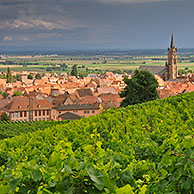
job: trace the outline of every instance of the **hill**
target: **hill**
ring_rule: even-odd
[[[144,193],[167,193],[171,194],[182,193],[194,193],[194,134],[194,93],[189,93],[177,96],[119,109],[112,109],[96,116],[66,123],[54,126],[47,129],[20,135],[12,138],[6,139],[0,141],[0,194],[13,193],[24,194],[28,193],[33,194],[53,193],[57,194],[62,193],[74,193],[78,194],[87,193],[93,194],[104,193],[128,194],[133,193],[143,194]]]
[[[41,130],[43,130],[49,127],[55,126],[59,124],[62,124],[67,122],[69,121],[44,121],[26,122],[17,121],[19,122],[13,122],[1,121],[0,124],[0,139],[10,138],[21,134],[24,133],[26,133],[36,131],[40,129]]]

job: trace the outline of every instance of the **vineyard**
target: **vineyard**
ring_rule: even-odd
[[[0,193],[3,194],[64,194],[82,194],[86,193],[93,194],[143,194],[152,193],[161,194],[165,193],[170,194],[190,194],[194,193],[194,92],[173,97],[118,109],[112,109],[106,112],[92,117],[79,120],[56,124],[48,128],[47,124],[39,127],[37,131],[33,132],[23,133],[12,138],[8,138],[0,141]]]
[[[1,121],[0,124],[0,139],[10,138],[15,136],[17,135],[21,135],[19,134],[24,133],[31,132],[39,130],[37,129],[43,130],[47,128],[52,126],[56,126],[57,124],[61,124],[67,122],[65,121],[44,121],[26,122],[20,122],[20,121],[12,123],[13,122]]]

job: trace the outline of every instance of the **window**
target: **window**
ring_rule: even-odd
[[[87,111],[88,114],[90,111]]]
[[[18,112],[16,112],[16,118],[18,118]]]
[[[88,113],[86,112],[88,111],[84,111],[84,114]]]
[[[95,112],[93,109],[92,113],[94,114]]]
[[[11,116],[12,119],[14,117],[14,113],[12,111],[10,116]]]
[[[39,116],[41,116],[41,110],[39,110]]]
[[[28,112],[24,111],[24,117],[27,117],[27,113]]]
[[[37,116],[38,115],[36,110],[35,112],[35,116]]]
[[[45,116],[45,110],[43,110],[43,116]]]
[[[47,115],[49,115],[49,110],[47,110]]]
[[[23,116],[23,112],[21,110],[20,115],[21,118]]]
[[[61,113],[62,112],[59,112],[59,116]]]

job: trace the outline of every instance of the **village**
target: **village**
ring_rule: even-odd
[[[74,64],[71,75],[69,75],[65,72],[61,73],[47,73],[41,74],[38,72],[28,71],[14,72],[8,67],[7,72],[2,73],[4,77],[0,79],[0,115],[5,114],[9,117],[10,121],[34,121],[53,120],[57,121],[62,120],[74,120],[98,114],[111,108],[119,108],[123,99],[120,96],[120,92],[124,90],[125,86],[124,78],[132,79],[134,73],[130,74],[124,73],[120,74],[111,72],[106,72],[102,74],[90,73],[85,77],[78,77],[76,67]],[[170,46],[168,50],[168,62],[163,66],[152,66],[144,65],[139,67],[139,69],[148,71],[154,75],[158,83],[157,91],[160,99],[180,94],[194,91],[194,74],[192,73],[178,75],[177,52],[177,48],[175,47],[173,34],[172,36]]]
[[[125,88],[124,77],[131,78],[131,75],[125,74],[115,74],[111,72],[107,72],[103,74],[88,74],[88,77],[79,78],[62,73],[59,76],[56,72],[55,74],[46,73],[40,79],[36,79],[35,76],[31,79],[29,79],[29,75],[38,75],[38,72],[11,72],[12,76],[16,76],[16,74],[20,81],[15,81],[11,83],[7,83],[7,79],[0,79],[0,88],[1,92],[0,99],[0,114],[5,113],[9,116],[11,121],[28,121],[51,120],[72,120],[79,119],[83,117],[87,117],[101,113],[101,112],[114,107],[119,108],[122,99],[118,94]],[[164,81],[158,74],[157,70],[154,76],[158,82],[158,86],[157,90],[160,98],[164,98],[175,95],[194,91],[194,74],[190,73],[186,75],[179,76],[176,80],[168,80]]]

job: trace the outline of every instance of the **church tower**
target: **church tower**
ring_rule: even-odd
[[[177,48],[175,48],[174,39],[174,37],[172,33],[170,48],[168,48],[168,63],[166,64],[167,80],[170,79],[176,79],[178,75],[177,60]]]

